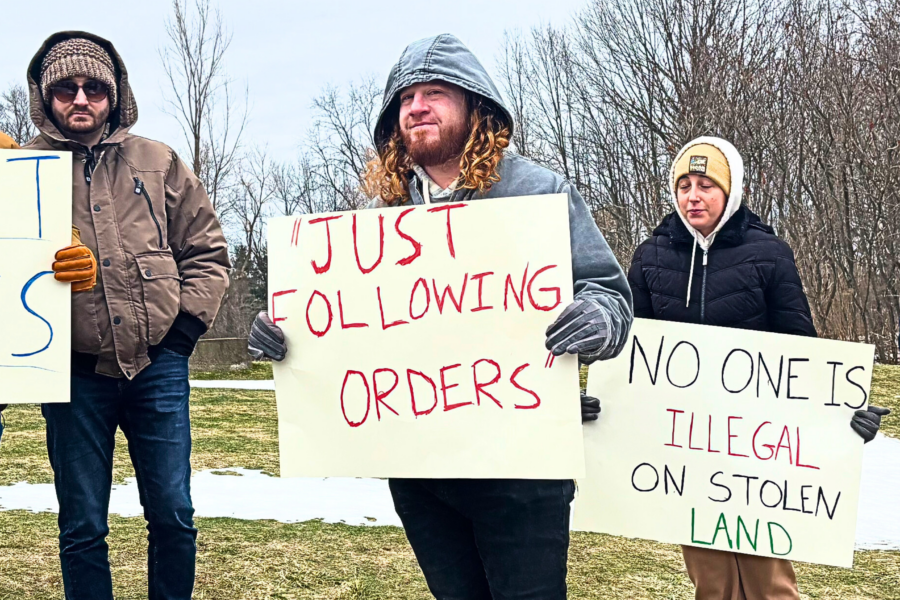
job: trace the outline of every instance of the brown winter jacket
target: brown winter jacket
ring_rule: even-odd
[[[226,242],[215,213],[201,182],[167,145],[128,133],[137,119],[137,108],[122,59],[109,41],[84,32],[61,32],[48,37],[28,67],[32,119],[41,134],[26,145],[28,149],[69,151],[73,153],[73,223],[80,231],[82,240],[96,256],[99,264],[98,283],[94,291],[72,294],[72,340],[73,360],[96,357],[96,373],[131,379],[150,364],[150,357],[162,347],[190,354],[198,338],[212,325],[227,287],[229,262]],[[116,64],[118,81],[118,106],[111,108],[107,135],[93,150],[66,138],[55,125],[42,98],[39,84],[41,63],[46,51],[59,41],[74,37],[88,38],[106,49]]]

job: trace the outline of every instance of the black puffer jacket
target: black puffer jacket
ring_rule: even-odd
[[[774,235],[774,230],[765,224],[745,206],[741,206],[715,237],[704,265],[704,252],[698,245],[689,306],[686,302],[693,238],[677,214],[669,214],[654,231],[652,237],[640,245],[636,251],[627,277],[634,296],[634,317],[647,318],[816,337],[808,302],[803,290],[792,252],[787,244]]]

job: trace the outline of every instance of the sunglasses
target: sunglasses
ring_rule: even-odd
[[[56,100],[63,103],[69,103],[74,102],[78,94],[79,90],[83,91],[89,102],[99,102],[108,97],[109,89],[107,85],[101,82],[94,80],[90,80],[81,85],[71,82],[64,82],[56,84],[50,87],[51,93]]]

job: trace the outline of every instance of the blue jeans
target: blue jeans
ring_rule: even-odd
[[[574,481],[524,480],[455,480],[391,479],[389,483],[395,507],[431,592],[437,600],[565,600],[569,533],[570,504],[574,496]]]
[[[66,600],[113,600],[112,585],[106,539],[116,429],[120,426],[127,439],[148,530],[149,600],[189,600],[194,584],[197,530],[193,527],[193,509],[190,496],[191,450],[189,407],[188,358],[163,349],[152,364],[130,381],[103,376],[73,366],[70,404],[42,404],[42,411],[47,424],[47,444],[59,503],[60,555]]]

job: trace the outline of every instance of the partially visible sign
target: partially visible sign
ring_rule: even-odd
[[[587,390],[602,400],[600,421],[585,427],[587,477],[580,481],[573,526],[579,529],[736,552],[848,567],[852,565],[864,441],[849,426],[854,410],[867,406],[874,358],[873,346],[838,341],[638,319],[623,353],[615,359],[591,366]]]
[[[69,402],[70,390],[71,335],[70,330],[71,306],[70,286],[55,281],[51,268],[56,251],[72,244],[72,207],[71,154],[67,152],[42,152],[18,150],[0,150],[0,308],[2,332],[0,338],[0,404],[21,403]]]
[[[286,334],[289,350],[285,363],[275,365],[282,475],[453,478],[573,478],[583,474],[583,452],[578,397],[577,359],[570,355],[553,360],[544,346],[546,328],[573,298],[567,196],[553,195],[282,218],[268,222],[270,314]]]

